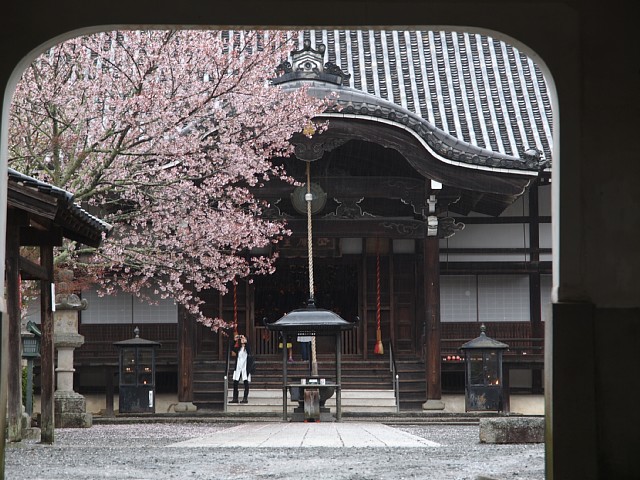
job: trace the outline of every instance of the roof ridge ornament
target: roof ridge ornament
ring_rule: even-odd
[[[536,147],[533,147],[526,150],[520,148],[520,157],[524,160],[526,164],[529,169],[536,169],[541,171],[551,166],[551,161],[545,158],[544,152]]]
[[[291,60],[285,60],[276,67],[276,73],[278,76],[271,81],[275,84],[280,84],[295,80],[316,80],[342,86],[352,76],[345,72],[333,62],[329,62],[323,63],[326,50],[326,45],[322,43],[317,44],[317,49],[312,48],[310,39],[305,39],[303,43],[303,48],[299,50],[293,50],[290,54]]]

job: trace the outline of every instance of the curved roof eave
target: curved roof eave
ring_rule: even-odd
[[[425,120],[438,129],[468,144],[502,154],[530,160],[532,156],[548,164],[552,161],[552,105],[546,80],[543,73],[533,60],[515,46],[485,34],[444,28],[437,30],[361,30],[301,30],[297,39],[299,50],[291,53],[293,72],[303,71],[305,75],[330,73],[339,77],[337,83],[391,102]],[[314,64],[315,68],[307,69],[307,64]]]
[[[74,195],[70,192],[22,173],[8,167],[8,177],[9,181],[22,186],[33,189],[59,200],[57,213],[54,221],[62,227],[66,237],[73,239],[97,248],[101,242],[103,233],[106,237],[113,229],[112,225],[90,214],[74,201]]]
[[[292,89],[307,86],[309,94],[317,98],[325,98],[336,94],[339,107],[326,110],[320,117],[327,118],[353,118],[387,124],[406,131],[416,138],[433,157],[447,164],[475,170],[530,176],[536,176],[545,167],[535,158],[524,159],[495,152],[466,143],[433,126],[426,120],[396,104],[352,88],[333,85],[309,79],[298,79],[279,85],[284,89]]]

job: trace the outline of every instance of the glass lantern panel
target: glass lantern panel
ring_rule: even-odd
[[[138,381],[139,385],[151,385],[153,380],[152,372],[153,364],[153,350],[149,349],[139,349],[139,374]]]
[[[498,356],[497,352],[493,351],[485,353],[485,376],[487,385],[499,385],[499,371]]]
[[[136,385],[136,371],[137,367],[136,360],[136,349],[133,348],[127,349],[126,348],[122,350],[121,377],[121,385]]]
[[[484,367],[483,356],[479,355],[471,354],[469,357],[469,379],[470,385],[484,385]]]

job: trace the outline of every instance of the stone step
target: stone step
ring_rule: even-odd
[[[256,405],[252,403],[251,397],[248,404],[229,404],[227,407],[227,412],[237,414],[245,413],[260,414],[282,414],[282,404],[276,406],[274,405]],[[396,412],[396,407],[366,406],[352,406],[342,405],[342,413],[392,413]],[[294,405],[288,404],[288,414],[293,414],[297,404]],[[335,414],[336,407],[327,405],[330,409],[331,414]]]
[[[396,411],[394,390],[343,390],[341,397],[342,412],[362,412],[383,413]],[[227,412],[263,412],[267,413],[282,412],[282,389],[251,389],[249,395],[249,404],[227,404]],[[335,412],[336,404],[336,399],[335,395],[325,401],[325,406]],[[294,408],[298,406],[298,402],[292,402],[288,396],[287,401],[289,412],[293,412]],[[232,399],[232,394],[230,390],[228,400]],[[242,397],[242,387],[239,393]]]
[[[383,399],[395,399],[394,390],[361,390],[342,390],[341,394],[342,402],[346,399],[368,399],[372,398]],[[256,398],[282,400],[282,389],[258,389],[250,388],[250,396]],[[240,394],[242,394],[243,388],[242,383],[239,387]],[[229,398],[232,398],[232,389],[229,389]]]

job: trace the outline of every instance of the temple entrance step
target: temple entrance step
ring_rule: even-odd
[[[357,390],[343,390],[341,397],[342,412],[350,412],[387,413],[396,411],[394,390],[369,390],[359,389]],[[244,412],[251,413],[282,413],[283,404],[282,389],[271,389],[254,388],[250,390],[247,404],[227,404],[227,412],[240,413]],[[326,400],[325,406],[336,412],[336,395]],[[288,412],[292,413],[294,408],[298,406],[298,402],[291,402],[290,397],[287,397]],[[232,400],[232,391],[229,391],[228,401]],[[241,386],[240,391],[240,400],[243,390]]]
[[[345,405],[345,392],[360,391],[372,398],[378,397],[367,392],[393,391],[393,383],[388,358],[377,359],[345,359],[342,363],[341,377],[343,405],[348,409],[351,405]],[[208,409],[222,410],[224,406],[224,362],[217,361],[195,362],[193,374],[193,401],[197,406]],[[425,399],[424,364],[418,361],[401,361],[397,363],[400,379],[401,408],[411,410],[420,408]],[[278,392],[278,408],[282,411],[282,395],[281,391],[283,368],[282,359],[257,357],[258,367],[256,373],[252,376],[250,402],[255,392],[272,390]],[[309,367],[307,362],[296,361],[287,365],[287,377],[294,382],[309,375]],[[335,364],[330,357],[318,359],[318,376],[331,382],[335,376]],[[233,383],[229,377],[228,388],[231,392]],[[242,384],[239,389],[242,393]],[[368,407],[362,404],[362,408]]]
[[[397,363],[400,387],[400,404],[401,410],[421,410],[422,406],[426,399],[426,391],[425,368],[423,361],[413,360],[400,360]]]

